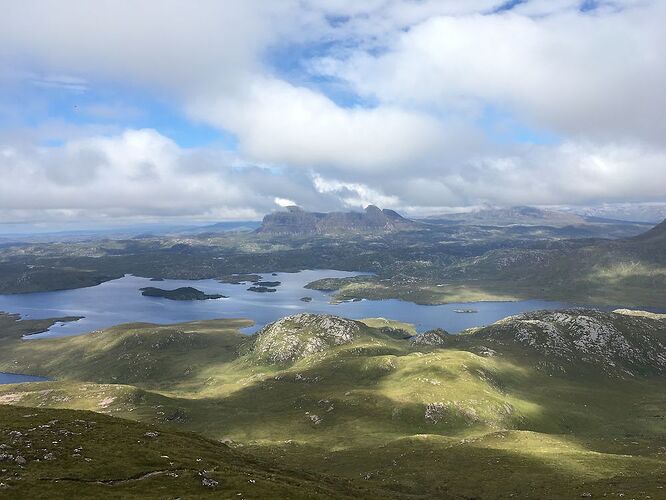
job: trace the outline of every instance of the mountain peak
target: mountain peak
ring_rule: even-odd
[[[302,313],[282,318],[266,326],[258,332],[254,350],[257,356],[262,360],[277,364],[290,363],[314,354],[325,351],[334,347],[351,343],[366,329],[365,325],[356,321],[331,315],[321,315],[306,313]]]
[[[368,205],[363,212],[332,212],[328,213],[308,212],[298,207],[287,207],[283,210],[266,215],[258,232],[272,234],[299,235],[314,235],[343,234],[347,233],[358,234],[384,233],[418,228],[420,224],[403,217],[393,210],[383,209],[373,205]]]

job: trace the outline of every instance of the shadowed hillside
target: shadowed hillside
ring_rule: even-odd
[[[262,460],[214,441],[189,433],[181,432],[161,426],[147,425],[85,411],[25,408],[0,405],[0,498],[172,498],[176,497],[191,498],[250,497],[271,498],[356,498],[367,495],[374,497],[381,496],[368,485],[354,486],[347,481],[300,471],[289,470],[267,460]]]
[[[399,496],[423,495],[458,498],[465,496],[496,497],[499,491],[530,498],[630,493],[637,487],[656,498],[666,470],[662,451],[665,447],[664,338],[666,320],[658,315],[573,310],[536,312],[505,319],[490,326],[454,336],[440,329],[414,336],[405,325],[384,320],[355,321],[337,317],[301,314],[284,318],[247,337],[236,330],[248,324],[240,320],[214,320],[171,325],[128,324],[77,337],[20,341],[8,337],[0,346],[0,371],[21,365],[31,373],[55,377],[56,381],[0,387],[0,402],[27,406],[89,410],[199,433],[291,468],[342,476]]]
[[[644,243],[651,244],[660,245],[661,250],[666,251],[666,219],[659,224],[653,228],[642,234],[633,238],[633,241],[640,243]]]

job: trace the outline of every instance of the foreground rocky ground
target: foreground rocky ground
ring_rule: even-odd
[[[127,498],[227,497],[250,498],[355,498],[366,495],[379,495],[368,485],[352,486],[349,481],[284,468],[196,435],[114,418],[92,412],[0,406],[0,498],[97,498],[104,497]]]

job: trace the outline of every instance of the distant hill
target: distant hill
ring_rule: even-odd
[[[612,240],[604,239],[563,241],[555,245],[518,249],[494,249],[480,256],[465,259],[447,269],[447,278],[456,281],[483,283],[484,286],[497,287],[505,293],[509,291],[524,296],[593,303],[656,307],[662,309],[666,301],[666,220],[658,225],[634,237]]]
[[[641,203],[611,204],[589,207],[579,207],[575,209],[576,213],[587,216],[594,216],[608,219],[643,222],[655,224],[666,218],[666,203]]]
[[[256,232],[271,234],[300,235],[318,235],[333,234],[391,232],[418,228],[421,224],[403,217],[393,210],[383,209],[370,205],[362,212],[334,212],[328,213],[308,212],[299,207],[293,206],[287,207],[285,211],[274,212],[265,216],[261,226]]]
[[[210,234],[234,232],[248,232],[257,229],[260,225],[260,221],[229,221],[227,222],[220,222],[208,225],[195,227],[191,227],[180,230],[174,234]]]
[[[527,206],[516,206],[505,208],[499,208],[489,207],[469,212],[448,214],[433,216],[420,220],[426,224],[442,226],[449,228],[459,228],[468,226],[485,227],[500,227],[510,231],[518,232],[526,230],[536,231],[566,239],[595,238],[604,238],[619,239],[632,237],[638,235],[648,229],[652,224],[644,222],[634,222],[577,214],[572,212],[544,209]]]
[[[666,219],[651,229],[633,238],[633,241],[638,242],[644,242],[661,244],[666,251]]]
[[[428,217],[424,221],[432,224],[451,225],[467,224],[472,225],[507,226],[515,225],[560,227],[597,225],[617,225],[643,227],[647,227],[651,224],[644,222],[634,222],[626,220],[621,220],[589,215],[583,215],[571,212],[545,209],[528,206],[515,206],[506,208],[484,208],[469,212],[446,214]]]
[[[516,206],[505,208],[485,208],[469,212],[448,214],[430,217],[424,220],[431,223],[448,224],[467,224],[503,226],[508,225],[545,225],[558,227],[562,226],[583,224],[587,222],[586,217],[571,213],[548,210],[527,206]]]
[[[135,239],[150,239],[162,237],[166,235],[184,235],[217,234],[232,232],[239,232],[252,231],[260,225],[259,221],[227,221],[204,225],[159,223],[153,224],[148,223],[122,227],[41,232],[37,231],[20,233],[5,233],[0,238],[0,244],[70,242],[84,242],[102,239],[114,240]]]

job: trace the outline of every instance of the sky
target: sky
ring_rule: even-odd
[[[593,206],[666,206],[666,34],[666,2],[662,0],[281,0],[67,0],[26,0],[5,3],[0,21],[0,220],[4,225],[109,224],[167,221],[250,220],[290,203],[320,211],[358,209],[370,203],[412,215],[427,215],[485,205]]]

